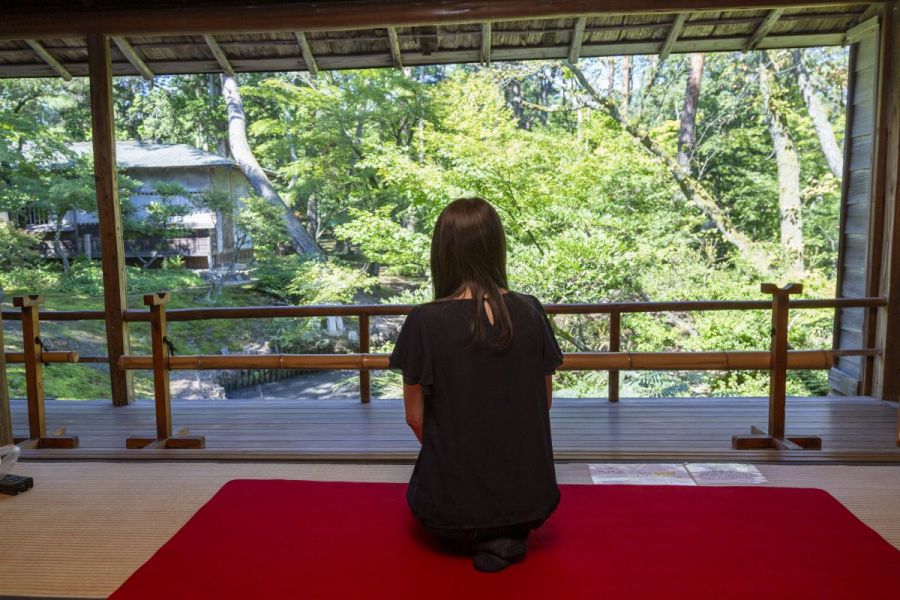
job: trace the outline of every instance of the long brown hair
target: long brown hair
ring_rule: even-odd
[[[448,301],[464,293],[467,287],[474,299],[471,332],[473,342],[487,343],[487,333],[482,322],[486,313],[485,302],[489,304],[498,336],[491,343],[499,349],[507,347],[512,337],[512,323],[505,303],[501,297],[503,289],[508,289],[506,265],[506,238],[500,219],[495,209],[481,197],[458,198],[446,206],[438,218],[433,232],[431,250],[431,267],[435,300]]]

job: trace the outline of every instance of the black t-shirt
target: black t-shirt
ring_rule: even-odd
[[[390,359],[390,367],[401,370],[405,384],[421,384],[425,390],[423,444],[406,493],[412,512],[428,526],[444,528],[482,528],[537,520],[550,516],[560,500],[555,474],[545,378],[562,363],[562,354],[540,302],[532,296],[510,292],[503,295],[512,323],[512,342],[501,352],[489,345],[471,342],[471,322],[474,310],[472,299],[437,301],[418,306],[408,315]],[[496,332],[485,315],[484,325],[490,336]]]

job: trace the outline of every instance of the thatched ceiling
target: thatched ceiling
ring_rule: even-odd
[[[246,30],[235,20],[230,33],[217,31],[224,23],[221,18],[196,34],[180,31],[191,24],[160,25],[163,21],[147,19],[147,28],[155,33],[133,33],[140,28],[140,19],[120,18],[124,32],[112,37],[113,74],[146,76],[186,73],[317,70],[639,54],[660,54],[842,45],[846,40],[846,32],[873,13],[876,5],[811,3],[781,7],[785,3],[769,2],[767,7],[661,12],[657,3],[652,11],[603,13],[604,2],[531,2],[519,3],[480,3],[496,10],[497,21],[458,22],[463,16],[437,14],[430,24],[365,27],[379,16],[371,14],[350,29],[348,17],[333,20],[348,28],[322,29],[328,24],[319,13],[297,17],[311,27],[278,29],[278,21],[265,20],[264,34]],[[113,17],[103,20],[103,11],[123,4],[98,0],[83,3],[54,0],[42,3],[43,15],[80,6],[69,18],[38,19],[33,3],[23,2],[5,13],[0,29],[0,77],[82,76],[87,74],[87,47],[84,36],[67,33],[80,27],[116,29]],[[227,10],[228,1],[192,3],[146,0],[143,10],[184,10],[195,17],[198,10]],[[534,14],[553,14],[547,7],[562,9],[563,5],[594,9],[588,13],[536,18]],[[29,39],[16,39],[16,20]],[[508,19],[521,4],[524,18]],[[302,3],[311,11],[327,2]],[[403,5],[395,1],[382,3],[387,10]],[[40,34],[43,21],[53,34]],[[158,32],[161,26],[173,29],[174,33]],[[501,4],[513,12],[499,12]],[[379,4],[366,2],[371,9]],[[416,10],[425,10],[418,1]]]

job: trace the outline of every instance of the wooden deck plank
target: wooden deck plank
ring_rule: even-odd
[[[354,400],[175,400],[171,410],[175,430],[188,426],[193,434],[206,435],[207,449],[188,453],[182,450],[156,451],[123,449],[126,436],[155,434],[153,402],[145,399],[128,406],[114,408],[108,400],[78,401],[47,400],[48,431],[63,427],[81,439],[81,448],[70,451],[27,450],[26,458],[84,458],[94,456],[127,458],[236,457],[252,459],[266,455],[302,459],[314,455],[354,456],[363,460],[388,456],[411,461],[420,447],[404,422],[402,401],[394,399],[375,399],[367,405]],[[762,398],[711,398],[623,399],[614,404],[602,399],[556,398],[551,413],[554,447],[559,457],[587,459],[612,456],[639,460],[651,456],[686,456],[695,453],[712,458],[751,459],[746,453],[731,450],[731,435],[749,432],[750,425],[766,427],[767,401]],[[900,450],[894,445],[897,404],[866,397],[826,397],[822,398],[789,398],[787,405],[788,433],[820,435],[825,453],[795,453],[790,459],[806,456],[816,460],[846,452],[863,460],[900,460]],[[26,403],[21,399],[12,400],[13,428],[18,436],[27,431]],[[779,453],[765,452],[752,455],[779,459]]]

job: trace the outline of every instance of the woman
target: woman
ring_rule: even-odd
[[[407,491],[408,505],[421,524],[451,548],[474,554],[474,567],[481,571],[498,571],[524,558],[529,531],[540,526],[555,509],[560,497],[555,475],[549,417],[553,374],[563,359],[547,317],[537,298],[507,290],[505,235],[499,217],[491,205],[480,198],[461,198],[448,205],[438,218],[432,237],[431,264],[435,301],[417,307],[407,316],[389,364],[403,373],[406,420],[422,445]]]

